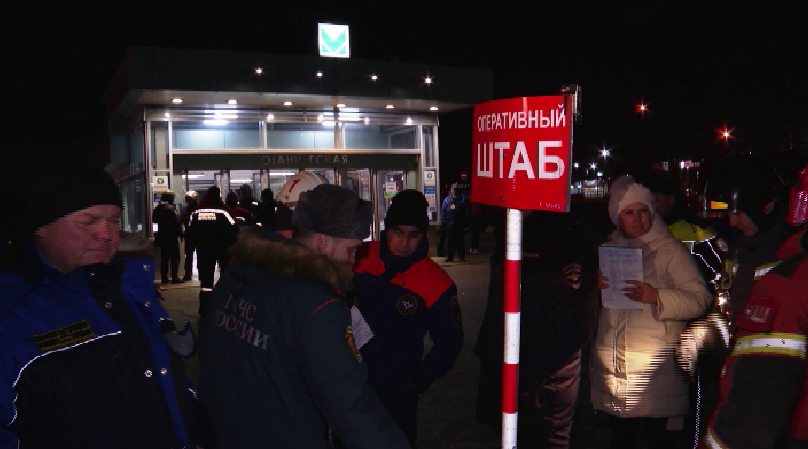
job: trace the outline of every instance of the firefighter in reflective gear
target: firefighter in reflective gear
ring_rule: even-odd
[[[322,184],[328,184],[328,180],[323,176],[317,173],[310,171],[301,171],[290,177],[279,190],[275,197],[277,203],[277,207],[274,216],[274,226],[275,232],[287,238],[292,239],[292,229],[291,222],[292,214],[299,199],[300,193],[311,190]]]
[[[732,352],[725,365],[721,388],[722,398],[714,412],[701,447],[718,448],[808,448],[808,379],[806,375],[806,337],[808,333],[808,254],[805,250],[808,243],[806,207],[808,209],[808,165],[792,188],[787,223],[792,231],[797,230],[780,247],[774,256],[781,262],[754,283],[748,300],[736,323]]]

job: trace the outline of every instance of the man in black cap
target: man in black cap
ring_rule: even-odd
[[[0,447],[62,447],[67,444],[89,448],[212,447],[201,409],[187,385],[181,358],[192,355],[193,338],[189,331],[179,334],[154,293],[152,259],[129,259],[116,254],[120,234],[121,196],[117,185],[104,170],[86,163],[65,162],[48,167],[38,174],[27,198],[27,233],[7,247],[0,247],[0,357],[3,361],[0,371]],[[48,207],[42,207],[42,198],[48,198]]]
[[[347,188],[324,184],[300,194],[292,217],[293,241],[259,226],[242,229],[237,242],[232,248],[233,262],[217,283],[207,311],[201,320],[200,379],[200,398],[213,414],[220,448],[277,447],[311,449],[329,447],[324,440],[327,425],[336,437],[351,448],[408,448],[405,437],[395,426],[367,382],[367,371],[354,340],[350,308],[343,294],[352,283],[351,269],[355,253],[370,232],[371,205]]]
[[[356,306],[367,323],[362,325],[373,335],[368,341],[360,340],[361,354],[368,364],[369,380],[397,425],[404,430],[413,448],[416,443],[418,394],[426,390],[432,382],[448,373],[460,352],[464,337],[456,286],[448,274],[427,256],[427,242],[425,235],[428,225],[427,211],[428,203],[420,191],[406,190],[399,193],[393,198],[384,220],[385,228],[379,242],[369,242],[364,246],[355,268]],[[424,358],[424,337],[428,331],[434,346]]]

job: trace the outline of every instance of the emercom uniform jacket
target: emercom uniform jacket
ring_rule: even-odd
[[[152,261],[116,256],[110,264],[95,264],[63,274],[49,266],[30,243],[0,249],[0,444],[0,448],[78,447],[87,448],[177,448],[194,446],[211,447],[213,442],[200,434],[209,428],[184,376],[179,346],[167,344],[177,336],[172,323],[159,303],[153,284]]]
[[[348,448],[408,448],[407,441],[399,429],[395,427],[367,381],[367,371],[352,337],[350,309],[341,293],[351,282],[350,268],[260,227],[243,228],[232,250],[234,261],[216,285],[200,330],[200,398],[210,411],[217,428],[219,447],[227,449],[266,447],[306,449],[331,447],[324,440],[327,425]]]
[[[381,240],[367,243],[362,249],[355,267],[356,304],[375,336],[360,350],[368,365],[370,383],[374,385],[392,385],[409,378],[422,392],[433,381],[445,375],[452,367],[461,349],[464,339],[456,286],[446,272],[426,256],[426,238],[422,239],[420,246],[408,257],[396,257],[386,249],[386,237],[382,232]],[[425,358],[423,341],[427,331],[435,344]]]
[[[803,247],[798,250],[797,240],[805,234],[790,238],[781,249],[791,249],[775,256],[782,261],[755,282],[742,312],[738,315],[732,351],[726,362],[721,382],[722,398],[714,412],[703,447],[727,449],[742,448],[808,448],[808,380],[806,376],[806,337],[808,333],[808,255]]]

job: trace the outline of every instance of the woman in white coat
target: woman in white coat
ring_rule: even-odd
[[[674,363],[673,352],[679,336],[688,321],[704,314],[712,299],[696,265],[679,241],[670,236],[662,219],[656,214],[652,192],[625,176],[613,183],[608,207],[610,218],[617,227],[610,240],[610,244],[642,248],[643,282],[626,280],[628,287],[622,289],[628,299],[642,303],[642,309],[600,309],[598,327],[591,363],[591,399],[593,407],[610,415],[613,448],[633,448],[637,443],[637,437],[642,431],[650,448],[679,448],[686,438],[683,429],[684,416],[688,413],[689,392],[686,379]],[[599,273],[598,288],[607,288],[609,280]]]

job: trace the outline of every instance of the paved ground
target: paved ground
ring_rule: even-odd
[[[480,449],[493,449],[501,447],[499,429],[489,428],[476,422],[474,418],[479,365],[479,360],[472,352],[485,309],[489,273],[488,258],[493,248],[493,234],[484,234],[481,240],[481,254],[466,254],[466,263],[443,263],[443,258],[432,259],[443,266],[458,286],[460,304],[462,308],[466,337],[463,349],[452,371],[444,378],[436,382],[422,397],[419,412],[419,432],[418,441],[420,449],[457,448]],[[588,387],[584,385],[576,414],[576,422],[573,428],[573,448],[606,448],[607,432],[601,421],[602,417],[594,415],[588,404]],[[180,323],[189,320],[195,327],[198,320],[196,312],[198,297],[198,281],[177,285],[170,285],[161,291],[166,300],[163,304],[173,319]],[[193,381],[197,379],[199,370],[197,361],[194,357],[186,363],[188,372]]]

